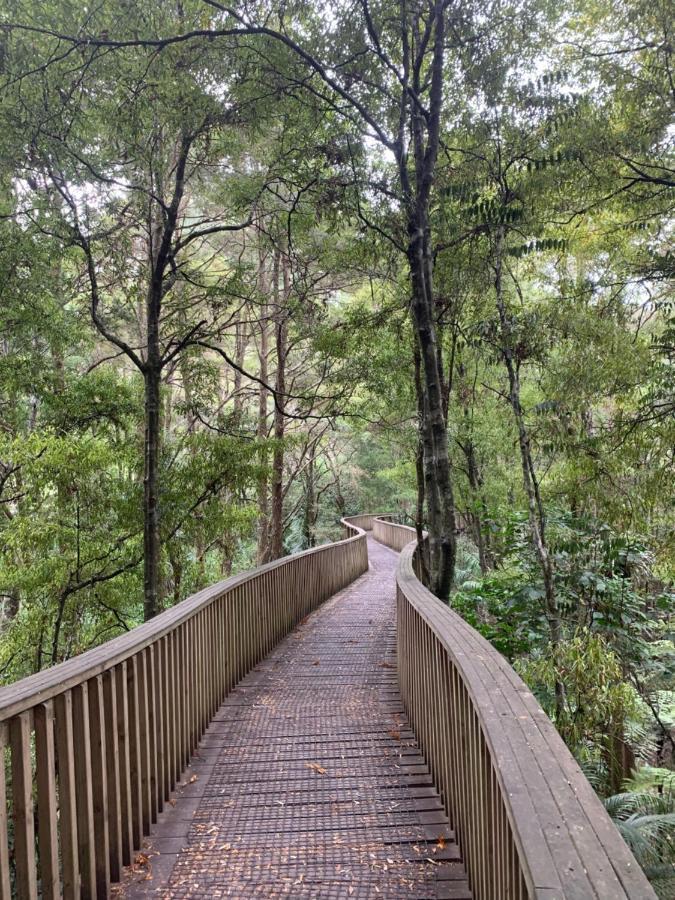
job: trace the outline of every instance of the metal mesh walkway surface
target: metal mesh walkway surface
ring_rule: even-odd
[[[304,898],[467,898],[471,897],[457,846],[426,765],[407,722],[396,684],[394,572],[398,555],[369,538],[370,571],[309,616],[236,686],[213,720],[181,787],[116,892],[124,898],[279,897]]]

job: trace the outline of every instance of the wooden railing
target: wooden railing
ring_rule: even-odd
[[[0,806],[0,899],[105,898],[121,873],[164,806],[215,712],[234,685],[296,624],[323,601],[365,572],[368,566],[366,536],[356,523],[342,520],[351,537],[288,557],[209,587],[139,627],[84,654],[0,690],[0,798],[7,798]]]
[[[372,529],[373,537],[381,543],[399,552],[412,541],[417,539],[416,531],[412,527],[399,524],[394,522],[392,517],[388,516],[373,517]]]
[[[458,837],[476,900],[587,898],[649,900],[657,896],[558,733],[529,690],[509,664],[483,637],[424,587],[416,576],[414,530],[383,520],[374,521],[374,536],[396,550],[404,543],[397,572],[397,619],[398,677],[404,704]]]
[[[378,518],[378,514],[362,514],[348,517],[342,520],[346,528],[351,528],[356,527],[366,531],[372,531],[374,521]]]

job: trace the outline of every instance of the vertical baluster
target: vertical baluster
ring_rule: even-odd
[[[141,655],[137,654],[127,661],[127,686],[126,690],[128,710],[130,805],[131,813],[131,829],[133,849],[140,849],[144,830],[145,800],[144,764],[144,751],[141,747],[141,721],[142,701],[140,696],[141,676],[140,672],[141,660]]]
[[[204,693],[204,658],[205,656],[203,642],[204,634],[204,625],[202,616],[198,614],[193,619],[195,626],[196,656],[195,677],[195,703],[194,732],[193,745],[196,750],[201,738],[202,732]]]
[[[161,665],[160,670],[160,680],[162,703],[164,765],[163,770],[164,774],[163,791],[164,802],[168,801],[173,787],[172,778],[172,767],[173,759],[172,750],[173,734],[172,730],[175,726],[172,707],[173,692],[171,688],[171,660],[169,652],[169,639],[166,635],[158,641]]]
[[[51,701],[37,706],[34,711],[36,762],[36,773],[38,812],[38,830],[41,890],[42,900],[54,900],[61,897],[59,868],[56,781],[56,767],[54,741],[54,719],[53,706]]]
[[[161,639],[152,644],[154,655],[154,677],[155,681],[154,690],[156,717],[156,727],[157,779],[156,793],[158,813],[162,811],[165,802],[166,766],[165,720],[164,722],[165,706],[164,677],[165,673],[163,651],[163,643]]]
[[[95,861],[97,896],[100,900],[107,900],[110,887],[110,873],[109,858],[110,852],[108,822],[108,794],[106,748],[106,726],[103,693],[103,678],[99,675],[89,680],[88,687],[90,737],[92,797],[94,817]]]
[[[225,650],[226,646],[224,621],[225,617],[225,610],[223,598],[219,597],[214,606],[216,613],[217,652],[218,666],[218,678],[217,687],[216,710],[220,707],[225,695],[226,669],[226,655]]]
[[[156,822],[158,814],[163,810],[163,782],[164,760],[162,710],[160,683],[160,668],[161,662],[158,644],[152,644],[146,649],[149,679],[149,700],[151,748],[152,822]]]
[[[187,766],[195,746],[194,741],[195,726],[196,680],[196,653],[195,638],[196,632],[194,619],[190,619],[186,625],[186,637],[185,641],[186,663],[184,674],[184,681],[186,696],[186,758],[185,765]]]
[[[240,679],[244,677],[248,670],[249,643],[248,622],[249,602],[251,582],[247,581],[241,587],[240,592],[241,598],[240,607],[241,619],[240,642],[240,656],[241,660],[240,667]]]
[[[7,741],[7,726],[3,721],[0,725],[0,896],[10,898],[10,875],[8,829],[6,793],[5,761]]]
[[[155,648],[151,645],[144,650],[146,681],[148,724],[149,789],[150,795],[150,823],[156,823],[158,812],[157,796],[158,786],[157,722],[156,707],[155,670]]]
[[[58,764],[59,818],[63,896],[65,900],[76,900],[80,895],[80,881],[77,832],[77,808],[74,758],[75,757],[73,726],[73,705],[71,692],[67,691],[55,698],[55,717],[56,745]]]
[[[486,821],[486,792],[484,758],[483,757],[484,749],[481,730],[477,715],[473,715],[474,724],[473,726],[475,753],[476,792],[474,816],[476,820],[478,869],[480,874],[482,896],[486,896],[488,878],[490,865],[493,861],[489,853],[487,844],[488,828]]]
[[[211,719],[212,703],[212,695],[214,658],[212,652],[212,639],[213,635],[212,630],[211,619],[212,607],[208,606],[202,612],[202,616],[204,624],[204,652],[205,656],[204,679],[205,696],[203,726],[203,732],[207,729]]]
[[[195,752],[199,739],[200,701],[200,674],[201,658],[200,635],[200,623],[198,617],[191,617],[190,622],[190,648],[191,664],[188,674],[188,679],[190,686],[191,699],[190,720],[190,757]]]
[[[177,633],[174,629],[167,637],[166,642],[167,675],[168,731],[168,762],[167,766],[169,797],[175,786],[179,775],[177,771],[180,742],[180,731],[178,713],[178,693],[176,648],[177,644]]]
[[[183,738],[183,713],[184,701],[182,677],[182,647],[184,626],[180,626],[174,634],[173,640],[174,672],[175,718],[176,723],[174,767],[174,784],[178,783],[182,770]]]
[[[188,734],[189,730],[187,724],[188,709],[187,700],[187,658],[186,653],[187,625],[180,626],[177,638],[177,693],[179,712],[179,756],[176,773],[177,780],[179,779],[186,765]]]
[[[112,881],[120,881],[122,863],[122,817],[121,768],[124,764],[120,751],[124,748],[119,744],[118,733],[119,729],[117,691],[117,668],[103,673],[103,702],[105,729],[105,752],[108,812],[109,856],[110,877]]]
[[[131,734],[128,695],[127,661],[116,667],[114,688],[116,695],[117,719],[117,735],[119,759],[120,813],[121,826],[120,837],[122,860],[122,865],[129,865],[132,859],[133,837],[133,805],[131,793],[131,753],[130,740]]]
[[[466,830],[467,799],[469,790],[469,779],[467,753],[466,726],[464,711],[465,703],[465,690],[459,674],[453,665],[454,716],[455,721],[456,749],[457,754],[456,763],[459,773],[457,781],[458,789],[456,796],[456,815],[463,853],[466,857],[465,843],[468,843],[468,836]]]
[[[213,617],[213,604],[210,604],[204,611],[206,627],[207,661],[207,684],[208,692],[207,715],[207,721],[206,728],[210,723],[214,712],[215,694],[215,674],[217,670],[217,660],[215,644],[215,625]]]
[[[76,782],[78,851],[81,882],[81,896],[87,900],[96,896],[95,851],[95,838],[94,833],[92,787],[88,692],[87,682],[73,687],[73,730],[74,744],[77,749],[77,773]]]
[[[243,593],[241,585],[232,591],[232,628],[231,635],[232,639],[233,661],[233,687],[239,682],[241,675],[242,642],[241,617],[242,599]]]
[[[149,697],[148,661],[146,651],[140,651],[135,658],[137,678],[137,694],[139,729],[139,744],[142,826],[142,834],[149,834],[152,821],[152,810],[153,806],[151,797],[152,787],[151,779]]]
[[[233,589],[226,593],[223,599],[224,609],[225,633],[226,673],[226,695],[229,695],[235,683],[235,676],[236,656],[234,632],[235,628],[234,608],[236,591]]]
[[[23,712],[10,721],[10,736],[12,759],[12,784],[15,862],[16,868],[16,887],[19,900],[34,900],[37,894],[37,883],[34,818],[32,787],[31,738],[31,713]]]

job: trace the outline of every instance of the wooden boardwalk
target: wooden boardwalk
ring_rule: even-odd
[[[464,868],[430,774],[406,721],[396,683],[394,604],[394,573],[397,555],[369,538],[370,571],[311,615],[235,688],[216,715],[175,799],[161,816],[142,854],[115,892],[125,898],[278,897],[307,898],[470,898]]]

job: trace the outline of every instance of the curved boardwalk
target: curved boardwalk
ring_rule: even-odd
[[[398,555],[369,539],[370,571],[311,615],[235,688],[214,719],[172,806],[161,817],[145,850],[118,891],[127,898],[276,897],[311,898],[470,898],[464,868],[427,768],[407,723],[396,685],[395,652],[394,571]]]

